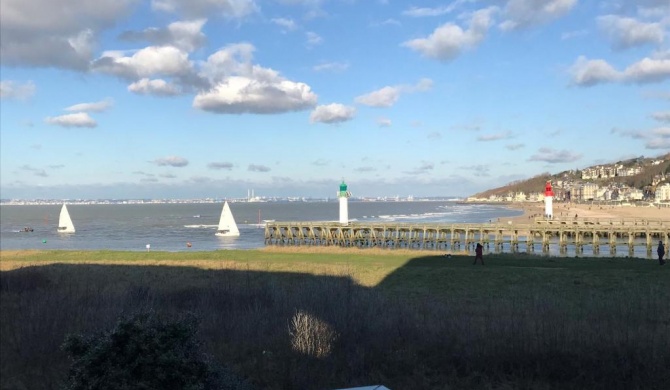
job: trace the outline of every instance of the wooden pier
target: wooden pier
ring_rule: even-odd
[[[663,241],[667,248],[670,243],[670,221],[657,219],[584,219],[536,219],[527,224],[497,223],[466,224],[392,223],[363,223],[353,222],[346,224],[335,222],[272,222],[265,225],[265,245],[296,246],[333,246],[371,248],[399,248],[448,251],[470,250],[479,242],[490,251],[500,252],[504,251],[517,252],[522,248],[533,253],[537,248],[547,253],[551,245],[556,245],[561,254],[567,253],[569,247],[577,254],[582,254],[585,247],[590,247],[594,255],[600,253],[600,247],[607,246],[611,255],[617,254],[617,248],[627,250],[629,256],[633,256],[637,245],[645,248],[647,257],[651,257],[653,250],[659,241]]]

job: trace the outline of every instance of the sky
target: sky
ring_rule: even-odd
[[[653,157],[670,152],[670,0],[459,0],[449,1],[337,0],[2,0],[0,7],[0,197],[5,199],[244,198],[252,188],[257,196],[335,197],[343,179],[354,196],[464,196],[543,173],[554,173],[642,156]]]

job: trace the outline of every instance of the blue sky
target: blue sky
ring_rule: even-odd
[[[158,198],[243,197],[251,189],[262,196],[334,196],[343,177],[355,196],[463,196],[545,172],[555,173],[638,156],[655,157],[670,151],[670,0],[458,0],[452,1],[324,0],[3,0],[0,7],[1,104],[0,108],[1,198]]]

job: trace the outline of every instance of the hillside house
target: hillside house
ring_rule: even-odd
[[[583,201],[596,199],[597,194],[597,190],[600,189],[598,185],[594,183],[584,183],[573,187],[571,195],[573,200],[581,200]]]
[[[670,183],[666,183],[662,185],[661,185],[656,188],[655,197],[655,201],[658,202],[670,201]]]

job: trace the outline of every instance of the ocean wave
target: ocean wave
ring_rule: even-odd
[[[193,225],[184,225],[185,228],[215,228],[219,225],[207,225],[199,224],[195,224]]]

